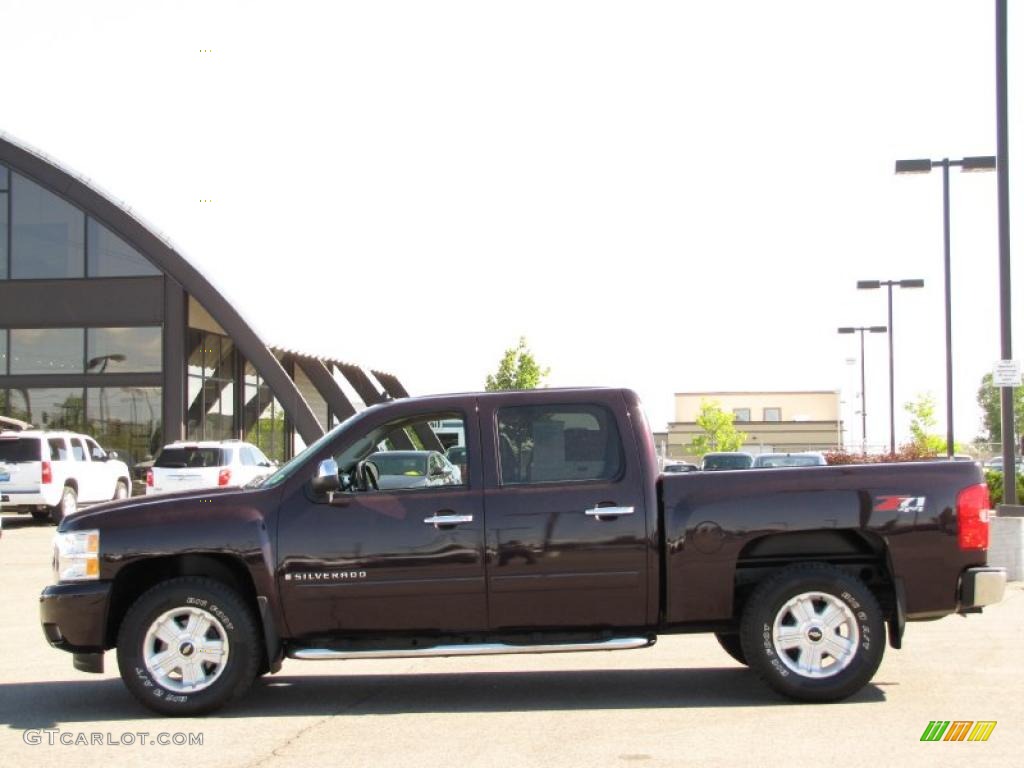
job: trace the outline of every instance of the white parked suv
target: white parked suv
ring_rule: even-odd
[[[219,487],[242,486],[259,477],[270,474],[275,466],[255,445],[237,440],[220,441],[176,442],[164,447],[147,473],[146,480],[146,495]]]
[[[130,473],[126,464],[117,459],[117,454],[104,451],[94,439],[86,435],[62,431],[27,430],[16,432],[0,432],[0,506],[4,511],[29,512],[37,519],[49,519],[56,523],[77,510],[78,505],[128,498],[130,486]]]

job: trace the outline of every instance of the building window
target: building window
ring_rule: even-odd
[[[750,422],[751,418],[751,413],[750,408],[733,408],[734,422]]]
[[[236,438],[238,431],[235,415],[235,352],[233,342],[227,337],[190,328],[189,333],[187,439],[192,440],[220,440]]]
[[[108,451],[117,451],[121,460],[125,461],[131,469],[135,464],[152,460],[162,446],[162,391],[160,387],[91,387],[86,390],[86,420],[89,433]],[[144,483],[145,471],[137,472],[133,469],[133,478]]]
[[[244,439],[256,445],[270,459],[280,462],[287,458],[286,439],[287,429],[283,409],[250,362],[246,362],[244,372],[243,412],[242,417]]]
[[[6,279],[8,275],[8,215],[9,203],[8,182],[9,176],[7,168],[0,165],[0,279]]]
[[[73,205],[29,179],[0,166],[0,279],[70,279],[92,277],[158,276],[162,273],[152,263],[120,237]]]
[[[84,328],[60,328],[56,329],[10,329],[10,371],[11,375],[22,374],[79,374],[84,372]]]
[[[162,329],[158,327],[119,327],[115,328],[96,328],[87,330],[86,369],[87,373],[137,373],[160,372],[162,368]]]
[[[7,342],[7,331],[4,329],[0,329],[0,375],[6,375],[8,371],[7,364],[8,359]]]
[[[63,429],[79,432],[83,430],[85,422],[84,391],[79,388],[10,388],[8,392],[6,411],[9,416],[30,423],[38,428],[54,430]]]
[[[150,276],[157,276],[161,274],[145,257],[108,229],[89,217],[87,224],[87,276],[92,277]]]
[[[781,421],[781,408],[775,407],[771,407],[769,408],[764,408],[763,413],[763,420],[766,422],[777,422]]]
[[[11,259],[10,278],[80,278],[85,276],[85,216],[83,212],[21,175],[14,173],[11,177]]]

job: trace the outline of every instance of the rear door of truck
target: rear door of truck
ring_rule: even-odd
[[[533,628],[641,627],[647,622],[647,519],[642,473],[632,431],[620,392],[597,390],[581,395],[556,392],[504,393],[479,398],[482,444],[488,447],[484,459],[489,627],[493,630]]]

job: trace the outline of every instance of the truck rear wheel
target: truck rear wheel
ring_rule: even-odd
[[[875,597],[861,581],[830,565],[808,562],[786,568],[760,584],[751,595],[742,619],[740,637],[749,666],[774,690],[795,700],[821,702],[841,700],[860,690],[872,678],[883,657],[885,645],[885,629],[883,616]]]
[[[208,578],[182,577],[161,583],[144,593],[127,612],[118,633],[117,656],[120,674],[127,688],[144,705],[162,715],[187,716],[208,713],[243,695],[254,680],[262,655],[262,648],[252,613],[235,591],[221,583]]]
[[[721,646],[731,658],[743,665],[747,665],[747,661],[741,643],[739,634],[735,633],[715,633],[715,636]]]

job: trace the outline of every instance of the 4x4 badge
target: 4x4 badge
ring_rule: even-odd
[[[912,496],[887,495],[875,497],[873,511],[876,512],[919,513],[925,511],[926,501],[926,497],[922,496]]]

